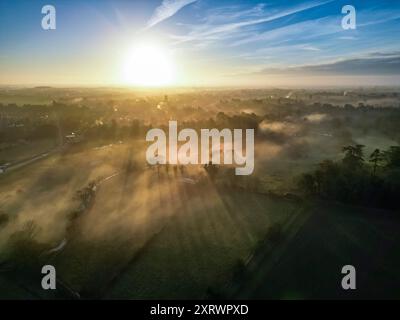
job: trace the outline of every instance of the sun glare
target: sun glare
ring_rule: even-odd
[[[160,47],[152,45],[142,45],[134,48],[129,53],[125,63],[123,73],[123,82],[130,85],[145,86],[156,86],[173,85],[175,78],[175,70],[171,59],[167,51]]]

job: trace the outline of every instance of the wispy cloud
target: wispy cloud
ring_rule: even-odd
[[[244,20],[249,18],[260,17],[265,15],[265,10],[266,4],[261,3],[252,7],[243,9],[242,5],[237,5],[225,6],[211,9],[207,10],[207,14],[203,21],[205,23],[210,24],[225,23],[228,21],[232,21],[240,19]]]
[[[152,16],[147,23],[146,27],[147,29],[152,27],[165,20],[173,16],[184,7],[197,1],[198,0],[163,0],[162,4],[155,9],[155,11]]]
[[[321,51],[321,49],[317,47],[311,45],[305,44],[304,45],[300,45],[299,48],[303,50],[310,51]]]
[[[389,52],[373,52],[368,54],[368,57],[375,58],[387,58],[400,57],[400,51],[393,51]]]
[[[379,55],[375,53],[371,55],[377,56],[373,58],[368,57],[353,59],[348,59],[325,64],[300,66],[299,67],[281,68],[268,68],[258,72],[258,74],[279,75],[297,75],[301,76],[308,75],[374,75],[372,76],[381,75],[400,75],[400,55],[396,56],[393,52],[389,55],[381,53]]]
[[[212,16],[209,17],[207,22],[199,25],[192,25],[189,33],[185,35],[175,35],[170,37],[174,39],[179,43],[191,41],[218,40],[229,38],[233,35],[243,36],[242,35],[243,28],[255,26],[270,22],[302,12],[311,9],[327,4],[334,0],[329,0],[325,1],[316,1],[301,4],[291,8],[270,14],[264,14],[264,6],[257,5],[257,6],[251,9],[233,14],[228,14],[222,15],[217,19]],[[224,16],[228,20],[235,20],[239,17],[245,17],[251,15],[251,18],[238,21],[226,21],[224,24],[221,20]],[[221,22],[216,24],[215,21]]]
[[[284,39],[286,43],[290,40],[300,41],[302,39],[309,39],[336,33],[343,31],[342,27],[337,22],[336,17],[326,17],[318,19],[304,21],[287,25],[274,29],[263,32],[257,32],[250,36],[245,37],[232,43],[231,46],[239,46],[246,45],[250,43],[269,43],[270,45],[275,41],[281,42]]]
[[[342,36],[338,38],[341,40],[357,40],[357,37],[351,36]]]

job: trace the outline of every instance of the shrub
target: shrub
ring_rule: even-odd
[[[1,211],[0,212],[0,227],[2,227],[8,223],[9,221],[9,215]]]
[[[42,244],[37,241],[36,237],[38,230],[37,226],[32,221],[28,221],[30,222],[25,223],[22,229],[18,231],[11,235],[8,242],[10,250],[9,259],[15,267],[15,269],[23,271],[27,273],[36,273],[41,264],[40,261],[40,255],[45,251],[46,247]]]
[[[244,277],[246,269],[245,263],[242,261],[244,260],[238,259],[234,266],[233,273],[233,279],[237,281],[242,280]]]
[[[269,227],[267,231],[267,237],[266,235],[267,240],[273,243],[278,243],[282,238],[283,234],[282,229],[282,225],[278,223],[276,223]]]

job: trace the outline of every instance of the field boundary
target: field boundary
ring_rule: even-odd
[[[296,210],[293,216],[289,218],[287,222],[282,228],[283,238],[279,244],[273,244],[270,242],[264,241],[261,247],[250,255],[248,259],[246,260],[244,273],[240,280],[232,280],[227,289],[227,299],[246,299],[250,293],[254,291],[258,287],[260,278],[262,279],[274,265],[279,262],[285,251],[288,245],[291,241],[302,228],[313,213],[314,209],[310,208],[310,204],[305,204],[300,210]]]

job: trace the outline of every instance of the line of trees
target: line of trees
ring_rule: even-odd
[[[310,173],[306,173],[301,176],[299,180],[299,186],[304,193],[310,195],[326,199],[338,201],[353,204],[390,209],[400,209],[400,146],[393,146],[386,150],[375,149],[366,159],[363,145],[350,145],[343,148],[344,156],[342,160],[336,162],[329,160],[325,160],[319,164],[317,169]]]

